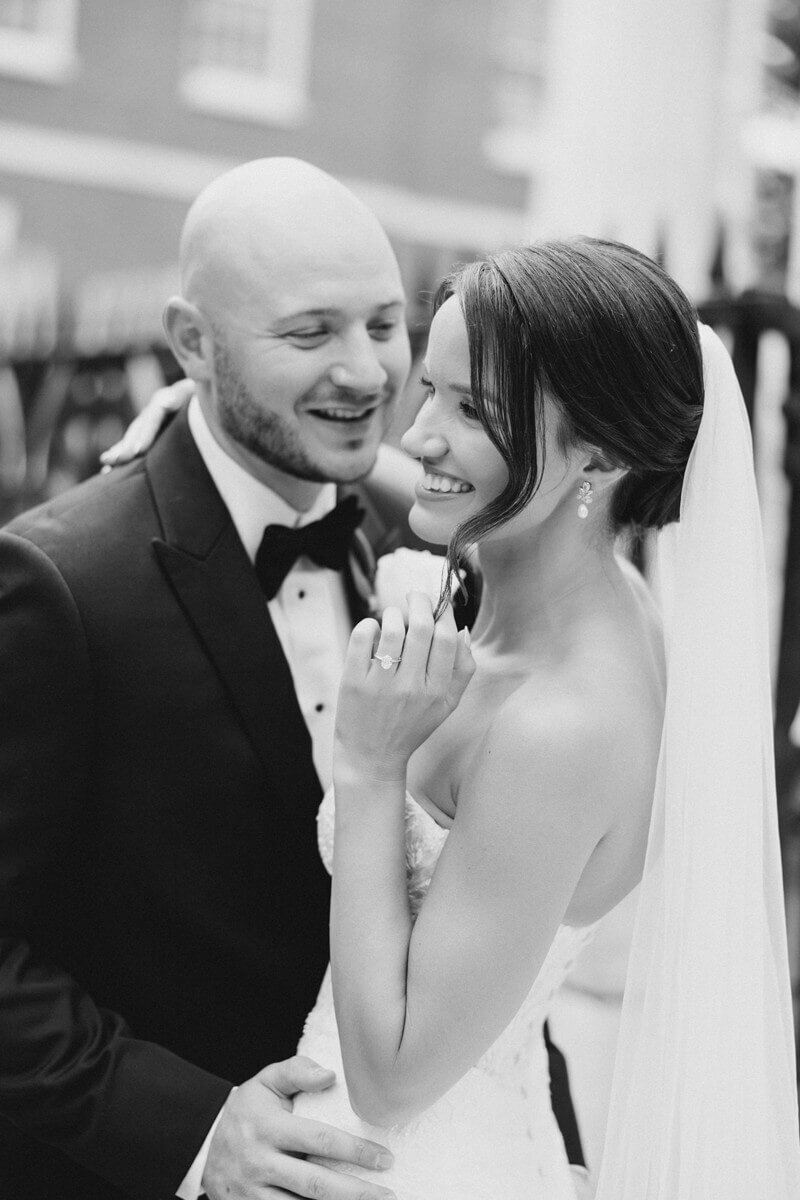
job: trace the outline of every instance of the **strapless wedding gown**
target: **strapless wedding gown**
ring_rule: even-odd
[[[315,1007],[307,1019],[297,1051],[336,1071],[337,1081],[331,1089],[319,1094],[302,1094],[295,1099],[296,1113],[345,1129],[390,1147],[396,1159],[389,1172],[358,1171],[350,1166],[340,1168],[367,1177],[394,1190],[399,1200],[573,1200],[583,1195],[581,1179],[570,1169],[550,1101],[548,1059],[542,1029],[551,999],[564,980],[578,952],[591,937],[595,927],[560,927],[530,993],[509,1026],[467,1074],[431,1107],[409,1123],[387,1129],[371,1126],[356,1117],[348,1102],[333,1003],[330,968],[324,978]],[[419,911],[448,832],[408,795],[406,799],[406,848],[408,889],[412,915]],[[318,813],[318,836],[321,856],[329,872],[332,866],[334,817],[332,792],[328,792]]]

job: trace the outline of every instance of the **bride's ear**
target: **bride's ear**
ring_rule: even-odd
[[[196,381],[213,379],[213,354],[214,346],[213,333],[207,320],[196,306],[181,297],[175,296],[168,301],[164,309],[163,324],[168,341],[173,353],[188,377]]]
[[[596,492],[602,492],[614,487],[628,472],[629,467],[612,463],[602,451],[591,446],[586,452],[582,469],[582,476],[591,482]]]
[[[608,456],[601,450],[597,450],[595,446],[589,446],[585,451],[582,471],[585,476],[593,481],[596,487],[610,487],[619,482],[623,475],[627,475],[628,468],[617,462],[612,462]]]

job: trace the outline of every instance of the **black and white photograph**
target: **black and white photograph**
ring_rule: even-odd
[[[800,0],[0,0],[0,1200],[799,1200],[800,1160]]]

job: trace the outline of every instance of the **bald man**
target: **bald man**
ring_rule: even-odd
[[[324,518],[337,505],[337,490],[368,473],[410,365],[403,290],[395,257],[377,220],[350,192],[320,171],[292,160],[264,160],[237,169],[212,184],[190,209],[181,243],[182,294],[169,302],[164,319],[174,352],[196,387],[196,400],[172,424],[145,459],[81,486],[17,520],[0,538],[0,1196],[5,1200],[162,1200],[180,1194],[378,1197],[385,1190],[304,1162],[303,1151],[380,1165],[380,1148],[314,1127],[289,1113],[292,1092],[328,1086],[332,1076],[290,1058],[328,961],[328,880],[316,848],[315,817],[327,771],[339,670],[352,622],[363,615],[358,533],[338,570],[302,557],[278,578],[268,553],[259,577],[253,567],[266,525],[303,526]]]
[[[334,703],[349,629],[365,613],[364,586],[370,553],[344,494],[370,471],[410,364],[402,283],[387,237],[372,214],[344,187],[306,163],[274,158],[241,166],[208,186],[188,213],[181,241],[181,292],[165,308],[167,337],[196,394],[143,459],[98,477],[15,521],[0,537],[0,1195],[6,1200],[93,1200],[299,1196],[352,1200],[379,1197],[382,1148],[291,1116],[291,1094],[328,1087],[333,1077],[292,1055],[326,967],[329,882],[316,850],[315,814],[330,772]],[[406,518],[406,496],[374,488],[359,491],[369,511],[363,528],[379,547]],[[376,1167],[374,1184],[305,1162],[306,1152]]]

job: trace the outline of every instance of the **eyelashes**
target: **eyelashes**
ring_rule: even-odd
[[[467,399],[463,398],[459,400],[458,406],[459,410],[464,417],[470,421],[482,423],[481,415],[475,405]],[[425,390],[425,396],[426,400],[432,397],[436,390],[432,382],[426,376],[420,375],[419,380]]]

